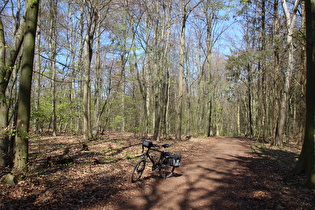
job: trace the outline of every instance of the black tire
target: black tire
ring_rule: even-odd
[[[143,160],[138,161],[134,168],[133,173],[132,171],[131,182],[133,183],[139,180],[141,177],[145,168],[146,162],[146,161],[142,159]]]
[[[176,167],[172,166],[168,163],[164,164],[162,164],[160,169],[160,173],[161,177],[165,178],[164,179],[168,178],[173,175],[175,168]]]

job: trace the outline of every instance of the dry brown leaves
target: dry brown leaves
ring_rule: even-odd
[[[137,160],[136,156],[141,154],[140,140],[129,133],[108,133],[98,140],[87,142],[88,150],[82,150],[83,141],[80,136],[61,135],[56,137],[42,136],[34,136],[30,141],[30,171],[24,179],[15,186],[0,185],[0,209],[99,209],[116,202],[122,196],[129,197],[123,193],[133,186],[129,180],[132,167]],[[244,209],[262,208],[277,209],[315,209],[315,192],[302,186],[304,177],[290,173],[296,153],[272,149],[261,149],[254,146],[253,156],[244,162],[246,169],[246,179],[242,177],[243,171],[238,174],[239,180],[236,186],[225,199],[227,203],[240,203]],[[200,153],[194,149],[193,143],[196,139],[181,142],[169,141],[165,143],[174,144],[174,152],[180,153],[185,157],[187,162],[192,162]],[[73,157],[74,163],[66,165],[54,165],[48,168],[47,157]],[[241,200],[243,194],[247,196],[248,200]]]

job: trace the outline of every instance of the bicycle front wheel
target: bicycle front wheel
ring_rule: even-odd
[[[139,180],[141,177],[145,168],[146,162],[143,158],[142,160],[138,161],[134,168],[133,173],[132,171],[131,182],[133,183]]]

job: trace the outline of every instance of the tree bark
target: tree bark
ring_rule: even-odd
[[[188,8],[190,1],[181,0],[181,30],[180,35],[179,56],[179,66],[178,87],[178,94],[177,98],[178,103],[177,108],[177,124],[176,139],[181,140],[183,119],[183,115],[184,95],[184,73],[186,62],[187,62],[185,58],[186,54],[186,26],[187,20],[192,11],[201,3],[199,2],[198,2],[190,8]]]
[[[101,60],[100,55],[101,57],[100,45],[101,39],[100,34],[101,36],[100,30],[100,26],[98,23],[96,31],[96,38],[97,36],[96,43],[96,50],[95,55],[96,53],[95,64],[95,68],[96,80],[95,84],[94,107],[95,105],[94,114],[94,123],[92,132],[93,138],[97,138],[99,136],[100,124],[102,113],[100,109],[101,85],[102,81],[101,74]]]
[[[4,29],[1,18],[0,16],[0,76],[0,135],[0,166],[6,166],[9,162],[9,154],[5,154],[8,152],[9,140],[8,119],[8,115],[9,111],[6,97],[6,91],[13,71],[14,65],[16,61],[22,45],[24,37],[24,30],[25,22],[23,21],[19,26],[15,34],[14,38],[14,42],[13,46],[9,48],[9,54],[10,55],[6,56],[6,49],[7,49],[5,40],[4,35]]]
[[[36,79],[36,86],[35,90],[36,94],[34,105],[35,110],[39,110],[40,109],[40,105],[41,87],[41,82],[42,76],[41,78],[42,73],[42,69],[41,64],[42,61],[41,56],[37,56],[37,70],[38,74],[35,75]],[[42,132],[41,119],[40,121],[39,117],[35,117],[34,121],[35,125],[34,132]],[[41,48],[41,33],[37,33],[37,35],[36,42],[37,40],[36,48],[37,52],[40,52]],[[40,14],[40,11],[39,12]]]
[[[8,120],[8,110],[6,98],[6,87],[4,84],[6,69],[5,59],[6,55],[5,42],[4,29],[1,18],[0,16],[0,70],[1,72],[0,83],[0,130],[1,128],[0,135],[0,167],[3,167],[7,165],[8,161],[9,136],[7,132]]]
[[[273,22],[273,38],[272,42],[274,47],[273,46],[274,69],[273,73],[274,81],[276,81],[277,75],[279,75],[280,69],[280,48],[279,44],[280,36],[280,31],[279,10],[279,0],[274,0],[274,4],[273,11],[274,15]],[[278,120],[278,114],[274,114],[275,112],[277,113],[278,109],[278,105],[279,101],[276,96],[277,84],[276,86],[277,82],[273,82],[272,89],[272,95],[274,96],[270,105],[269,103],[269,114],[271,119],[269,124],[271,124],[270,129],[271,131],[269,135],[273,137],[271,143],[271,144],[275,144],[277,134]]]
[[[92,3],[86,2],[86,6],[88,9],[88,24],[87,29],[84,41],[84,70],[85,76],[84,74],[83,89],[83,104],[84,118],[83,122],[84,138],[85,140],[89,140],[92,138],[91,119],[91,64],[93,48],[93,40],[95,33],[96,28],[96,24],[98,16],[96,9]]]
[[[293,40],[293,33],[294,27],[296,20],[296,13],[300,0],[296,0],[295,3],[292,18],[291,16],[288,7],[287,9],[287,4],[286,0],[282,0],[284,11],[286,18],[287,34],[287,38],[286,42],[288,50],[288,64],[287,69],[285,73],[285,80],[284,87],[281,100],[280,112],[278,128],[277,130],[278,132],[276,136],[276,140],[275,144],[281,146],[283,143],[283,139],[285,132],[286,124],[287,112],[290,94],[291,81],[294,68],[294,59],[293,55],[294,51]]]
[[[52,79],[51,83],[52,87],[52,135],[55,136],[57,135],[57,124],[56,103],[56,58],[57,54],[56,50],[57,46],[56,24],[57,12],[57,0],[51,0],[50,3],[50,10],[51,14],[50,19],[51,17],[50,24],[50,39],[49,44],[51,65]]]
[[[247,94],[247,100],[248,122],[247,133],[251,138],[253,135],[253,125],[252,114],[253,116],[252,109],[252,74],[252,68],[251,64],[248,63],[247,66],[247,79],[248,85]]]
[[[183,96],[184,98],[183,89],[183,79],[185,60],[185,54],[186,26],[186,22],[188,17],[187,10],[187,5],[184,0],[181,1],[182,4],[181,9],[182,9],[181,16],[182,17],[181,22],[180,44],[179,49],[179,66],[178,87],[178,106],[177,110],[178,110],[177,116],[178,116],[177,124],[177,128],[176,139],[181,140],[182,128],[183,107]]]
[[[211,1],[207,0],[204,3],[204,11],[206,19],[206,48],[206,65],[208,72],[208,80],[207,84],[208,88],[207,87],[208,93],[207,92],[208,97],[207,101],[208,106],[207,121],[207,133],[206,133],[208,137],[211,136],[212,132],[212,115],[213,99],[212,95],[213,93],[213,89],[211,85],[212,81],[212,60],[213,42],[212,38],[213,34],[213,24],[214,16],[215,16],[214,12],[211,8]]]
[[[306,115],[305,132],[302,150],[299,158],[295,168],[296,172],[301,172],[306,171],[307,178],[305,184],[307,187],[315,188],[315,164],[314,141],[314,131],[315,127],[314,123],[315,105],[315,68],[315,42],[314,44],[315,36],[315,0],[305,0],[306,18],[306,37],[307,49],[306,47],[307,59],[306,66],[307,70],[306,87]]]
[[[31,89],[33,69],[34,56],[37,22],[38,16],[39,0],[28,0],[26,7],[26,16],[25,14],[26,25],[24,35],[24,39],[22,56],[21,71],[20,83],[19,88],[17,120],[17,133],[15,143],[15,154],[13,172],[24,172],[27,170],[28,154],[28,138],[31,102],[30,100],[31,96]]]

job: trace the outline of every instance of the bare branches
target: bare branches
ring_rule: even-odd
[[[0,9],[0,16],[8,3],[9,1],[10,0],[6,0],[6,1],[2,3],[4,5],[0,5],[1,6]]]

